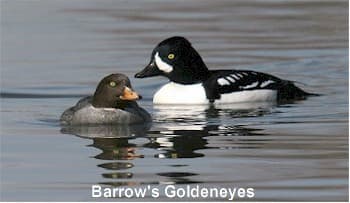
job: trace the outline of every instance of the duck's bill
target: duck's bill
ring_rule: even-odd
[[[137,93],[131,89],[127,87],[125,87],[123,93],[124,94],[120,96],[120,98],[121,100],[134,101],[142,98],[141,97],[138,93]]]
[[[157,76],[161,75],[162,73],[154,62],[151,62],[150,64],[146,66],[143,70],[135,74],[135,78],[143,78]]]

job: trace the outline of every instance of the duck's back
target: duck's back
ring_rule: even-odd
[[[92,96],[88,96],[79,100],[75,106],[69,108],[63,112],[60,118],[60,123],[64,125],[68,125],[72,124],[74,115],[75,113],[76,112],[90,104],[91,104],[92,98]]]

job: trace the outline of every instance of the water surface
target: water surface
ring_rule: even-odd
[[[14,201],[53,201],[109,200],[91,198],[91,185],[140,187],[146,185],[162,188],[168,184],[210,187],[254,187],[256,200],[316,201],[348,199],[348,42],[347,1],[183,1],[114,1],[110,0],[40,1],[2,0],[1,6],[1,200]],[[257,108],[238,108],[234,105],[212,107],[206,106],[152,106],[152,97],[155,91],[167,81],[163,78],[134,79],[133,75],[147,64],[152,50],[158,42],[173,35],[182,35],[189,39],[211,69],[241,69],[263,71],[286,79],[301,82],[297,84],[310,92],[322,93],[324,95],[293,103],[275,106],[264,105]],[[59,115],[83,96],[92,94],[99,80],[106,75],[115,72],[122,72],[130,77],[133,85],[145,98],[138,103],[153,115],[154,123],[150,126],[123,127],[63,128],[58,123]],[[158,200],[169,200],[161,196]]]

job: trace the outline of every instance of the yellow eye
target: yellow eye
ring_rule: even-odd
[[[175,55],[171,53],[168,55],[168,59],[172,60],[173,58],[174,60]]]
[[[108,84],[112,87],[115,87],[116,86],[116,82],[112,81]]]

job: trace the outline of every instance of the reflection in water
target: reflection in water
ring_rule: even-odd
[[[61,132],[67,134],[72,134],[84,138],[93,140],[93,143],[87,147],[93,147],[101,150],[102,152],[94,156],[95,159],[113,161],[96,165],[109,171],[100,175],[105,179],[120,180],[122,181],[115,181],[101,182],[100,184],[110,185],[115,187],[118,186],[127,186],[138,185],[139,183],[125,180],[131,179],[133,177],[133,173],[125,171],[134,167],[134,164],[126,161],[132,160],[138,158],[143,158],[144,156],[136,153],[136,145],[129,143],[129,140],[136,138],[134,137],[144,136],[150,126],[148,125],[114,125],[86,126],[69,126],[61,128]]]
[[[119,162],[113,162],[111,163],[107,163],[96,165],[99,167],[109,170],[119,170],[128,169],[133,167],[135,166],[131,163]]]
[[[141,136],[146,136],[145,132],[149,129],[151,124],[146,124],[142,125],[109,125],[87,126],[65,126],[60,130],[64,134],[70,134],[85,138],[127,138]]]
[[[220,120],[224,117],[236,118],[245,117],[252,117],[261,116],[270,113],[271,111],[276,105],[275,103],[267,102],[258,102],[254,103],[247,103],[225,104],[199,105],[159,105],[154,105],[154,120],[161,122],[180,122],[171,124],[178,130],[182,128],[176,128],[175,126],[181,125],[183,122],[187,127],[190,123],[190,128],[197,127],[201,127],[205,126],[208,122],[213,121],[217,121],[214,119],[220,119]]]
[[[143,155],[136,154],[136,149],[134,144],[130,144],[128,138],[114,138],[110,139],[106,138],[93,138],[93,144],[88,146],[97,148],[103,151],[99,154],[94,157],[94,158],[102,160],[132,160],[136,158],[143,158]],[[131,168],[135,165],[129,162],[128,162],[107,162],[96,166],[103,168],[113,172],[102,173],[102,177],[107,179],[120,180],[130,179],[133,177],[133,173],[124,171]],[[114,185],[112,186],[131,185],[135,185],[135,182],[123,181],[113,181],[111,182],[105,182],[100,184]],[[121,169],[124,172],[120,172]]]
[[[155,106],[154,120],[157,127],[153,129],[149,130],[150,126],[89,126],[67,127],[62,128],[62,133],[72,134],[83,138],[92,139],[93,143],[87,147],[93,147],[101,150],[102,152],[92,157],[99,160],[108,160],[108,162],[96,165],[106,170],[101,176],[109,181],[100,182],[99,184],[105,184],[116,187],[117,186],[148,184],[181,184],[198,183],[203,182],[193,178],[201,174],[186,171],[187,165],[176,164],[169,166],[177,171],[155,172],[154,176],[163,177],[158,181],[142,181],[134,180],[134,173],[129,170],[137,166],[134,160],[144,158],[144,155],[136,152],[141,148],[147,148],[156,150],[152,157],[163,159],[197,158],[205,156],[205,150],[212,149],[219,149],[226,148],[221,145],[217,147],[213,144],[209,145],[207,137],[212,136],[225,136],[234,141],[244,141],[248,143],[253,139],[244,140],[247,136],[262,136],[259,129],[252,129],[241,126],[231,126],[220,124],[221,117],[241,117],[260,116],[270,112],[270,106],[265,106],[251,109],[247,108],[237,110],[227,105],[218,107],[210,106]],[[130,142],[138,137],[141,137],[147,141],[139,145]],[[252,145],[254,148],[259,146]],[[254,142],[258,138],[254,138]]]
[[[160,135],[159,137],[153,138],[150,139],[150,143],[146,146],[165,152],[154,155],[158,158],[190,158],[201,157],[205,155],[197,152],[195,150],[206,149],[210,148],[206,146],[208,144],[205,137],[210,135],[210,131],[217,129],[218,126],[207,126],[203,127],[197,126],[193,126],[196,130],[183,130],[153,131],[150,133]]]
[[[102,153],[99,154],[95,156],[96,159],[107,160],[131,160],[137,158],[143,158],[143,155],[137,155],[135,152],[135,145],[129,143],[127,138],[115,138],[111,139],[99,138],[94,138],[93,140],[93,144],[88,146],[91,146],[102,150]]]
[[[99,184],[105,184],[114,186],[137,185],[136,182],[124,181],[133,177],[133,173],[125,171],[134,167],[133,163],[122,161],[123,160],[133,160],[137,158],[143,158],[144,156],[136,153],[136,145],[129,143],[129,138],[93,138],[93,144],[89,145],[89,147],[94,147],[103,151],[94,157],[94,158],[102,160],[120,160],[117,162],[109,162],[97,165],[97,166],[108,170],[108,173],[102,173],[102,177],[108,179],[119,180],[123,181],[115,181],[103,182]]]
[[[61,201],[78,201],[90,194],[82,190],[82,183],[90,182],[92,177],[100,178],[94,182],[111,181],[116,185],[166,180],[173,178],[165,175],[170,173],[199,174],[183,177],[195,181],[202,181],[208,186],[221,186],[226,183],[237,185],[247,183],[259,187],[259,192],[253,201],[346,201],[348,197],[348,131],[348,72],[348,1],[286,1],[248,1],[244,0],[228,1],[185,1],[181,4],[174,0],[133,1],[90,0],[83,1],[1,1],[3,59],[1,65],[1,114],[3,118],[1,128],[1,201],[46,201],[50,199]],[[306,100],[303,104],[281,109],[284,113],[257,119],[260,110],[247,112],[225,110],[217,105],[214,109],[195,110],[190,107],[178,110],[178,114],[171,115],[168,109],[160,110],[150,104],[153,93],[166,79],[132,80],[136,90],[141,90],[145,99],[141,102],[154,116],[153,134],[145,130],[132,137],[109,129],[87,140],[72,139],[52,133],[59,123],[57,117],[64,108],[92,91],[100,74],[122,72],[131,76],[143,66],[156,43],[172,34],[184,35],[193,41],[211,69],[249,69],[275,74],[288,79],[308,83],[307,89],[325,95]],[[219,126],[199,139],[204,150],[192,143],[193,153],[204,155],[196,158],[158,159],[153,156],[168,151],[156,151],[160,146],[156,138],[171,138],[171,131],[188,130],[193,137],[205,130],[205,126]],[[93,146],[85,149],[73,148],[80,143],[93,143],[92,139],[102,135],[112,134],[127,137],[135,149],[135,153],[146,158],[103,160],[94,158],[102,152]],[[105,179],[101,174],[114,172],[134,173],[129,179]],[[88,163],[77,163],[72,166],[67,165],[80,156],[86,158],[93,153]],[[264,128],[269,135],[251,135],[263,131],[247,128],[246,125]],[[183,135],[175,136],[177,142],[175,149],[168,146],[167,150],[177,151]],[[77,176],[65,172],[73,167],[80,172]],[[87,137],[85,130],[74,134]],[[89,162],[91,171],[84,168]],[[55,165],[45,163],[55,160]]]
[[[157,173],[158,176],[166,177],[168,179],[165,181],[159,183],[170,184],[187,184],[202,183],[203,181],[192,180],[193,176],[199,175],[195,173],[183,172],[165,172],[163,173]]]
[[[271,112],[271,109],[274,105],[271,103],[254,103],[249,105],[244,108],[240,108],[234,109],[235,108],[230,108],[230,105],[222,105],[214,107],[212,105],[211,107],[206,109],[205,111],[206,117],[211,118],[215,118],[224,116],[227,117],[233,118],[250,117],[255,117],[262,116]]]

